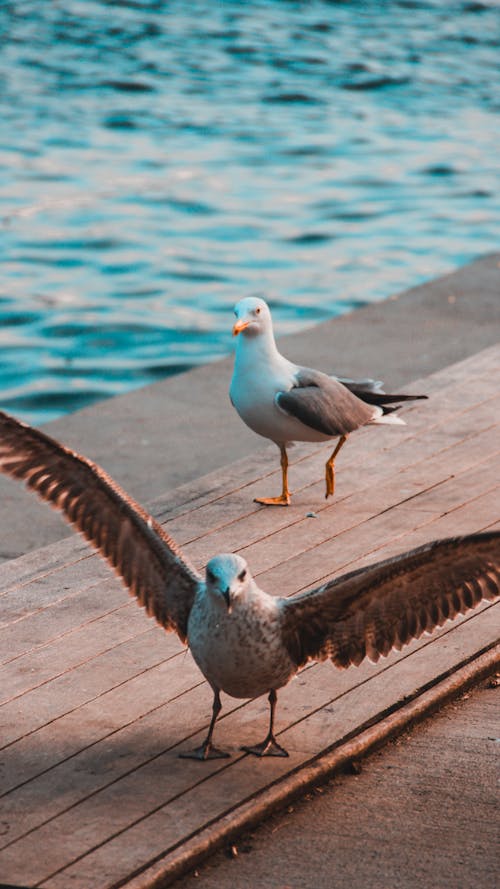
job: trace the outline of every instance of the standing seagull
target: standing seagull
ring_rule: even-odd
[[[367,657],[374,662],[459,614],[477,606],[482,599],[494,600],[500,593],[500,531],[434,542],[399,556],[353,572],[320,587],[288,599],[267,594],[255,582],[243,557],[222,553],[207,563],[205,580],[189,563],[177,545],[147,512],[132,500],[101,468],[38,431],[0,412],[0,469],[8,475],[25,481],[39,496],[61,510],[67,518],[105,557],[143,607],[168,631],[175,630],[183,643],[187,641],[195,660],[213,690],[213,712],[207,736],[200,747],[183,755],[201,760],[229,756],[211,744],[214,725],[221,708],[220,690],[236,698],[252,698],[268,693],[270,706],[269,732],[260,744],[242,749],[257,755],[288,756],[273,734],[277,689],[283,687],[307,661],[330,659],[340,669],[359,664]]]
[[[396,407],[387,407],[397,402],[427,398],[425,395],[390,395],[381,391],[382,383],[371,379],[356,381],[333,377],[319,371],[295,365],[279,353],[274,338],[271,314],[265,300],[250,297],[242,300],[235,306],[236,323],[233,328],[233,335],[240,335],[237,344],[233,376],[230,386],[230,399],[241,418],[252,430],[276,443],[281,452],[282,492],[278,497],[256,498],[256,502],[268,505],[290,505],[291,495],[288,486],[288,467],[287,444],[294,441],[323,442],[338,436],[339,440],[326,465],[326,498],[334,493],[335,481],[335,458],[351,432],[365,425],[378,424],[404,425],[404,420],[392,414]]]

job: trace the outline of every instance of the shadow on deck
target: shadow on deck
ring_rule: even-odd
[[[105,564],[77,536],[0,565],[1,704],[0,708],[1,788],[0,873],[3,881],[49,889],[164,886],[237,831],[258,822],[278,805],[362,754],[495,668],[500,660],[500,604],[488,604],[380,662],[339,673],[330,664],[310,665],[278,696],[277,733],[291,754],[289,759],[257,760],[240,751],[240,744],[258,741],[267,728],[267,700],[241,702],[223,696],[223,711],[216,727],[216,739],[233,753],[231,759],[203,763],[178,759],[178,753],[204,737],[211,713],[211,693],[191,658],[173,635],[167,636],[128,598]],[[414,384],[431,397],[401,410],[406,428],[366,428],[353,435],[339,457],[335,501],[324,500],[323,465],[331,448],[296,447],[290,478],[295,497],[288,510],[257,507],[252,498],[279,490],[279,468],[275,447],[177,489],[149,506],[198,567],[217,551],[241,551],[262,587],[270,592],[292,594],[341,573],[436,538],[500,526],[499,347],[493,347]]]

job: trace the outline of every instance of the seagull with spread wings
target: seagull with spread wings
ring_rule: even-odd
[[[365,425],[405,425],[403,420],[394,414],[399,403],[428,397],[423,395],[388,394],[383,391],[382,382],[369,379],[356,381],[327,375],[317,370],[295,365],[279,353],[275,342],[271,315],[268,305],[263,299],[248,297],[241,300],[235,307],[236,322],[233,327],[233,335],[238,336],[233,374],[230,386],[230,400],[241,418],[256,433],[274,442],[280,449],[282,477],[282,493],[276,497],[256,498],[256,502],[267,505],[288,506],[292,500],[288,484],[288,462],[287,445],[294,441],[324,442],[334,438],[340,439],[325,466],[326,498],[334,494],[335,484],[335,459],[350,433]]]
[[[261,743],[244,749],[259,756],[288,754],[274,736],[274,719],[277,693],[309,660],[331,660],[340,670],[360,663],[366,658],[375,661],[479,604],[484,599],[493,601],[500,593],[500,531],[432,542],[412,551],[347,574],[310,591],[287,598],[270,595],[259,588],[242,556],[230,554],[215,555],[206,565],[205,579],[187,560],[175,542],[145,510],[132,500],[101,468],[44,434],[0,411],[0,469],[7,475],[21,480],[62,513],[108,561],[140,604],[168,631],[173,629],[188,647],[213,691],[213,712],[207,736],[200,747],[182,755],[204,760],[229,755],[211,744],[214,727],[221,708],[220,691],[240,699],[269,694],[270,716],[269,732]]]

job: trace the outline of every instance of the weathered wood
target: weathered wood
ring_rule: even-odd
[[[357,557],[363,545],[373,550],[372,538],[377,536],[378,526],[387,527],[386,500],[379,513],[361,528],[355,526],[340,534],[338,524],[335,528],[336,536],[317,543],[305,534],[301,535],[301,543],[309,552],[295,555],[296,528],[286,530],[291,542],[287,548],[282,532],[269,538],[260,548],[260,558],[252,559],[252,547],[243,550],[258,574],[274,566],[279,552],[279,567],[289,575],[290,566],[283,564],[286,558],[291,564],[290,585],[293,591],[298,578],[304,578],[306,585],[321,581],[325,575],[322,566],[332,564],[332,553],[341,545],[344,560],[350,545]],[[37,670],[37,681],[44,679],[40,672],[40,660],[48,661],[49,674],[62,690],[68,684],[64,672],[72,666],[64,657],[64,650],[81,665],[72,679],[81,688],[95,690],[90,677],[96,672],[110,680],[114,673],[107,670],[101,671],[102,659],[97,663],[85,656],[85,643],[92,647],[99,644],[100,634],[92,624],[79,634],[79,645],[75,646],[73,639],[64,638],[49,651],[45,649],[16,659],[10,666],[3,666],[0,676],[13,697],[20,692],[16,688],[15,673],[20,673],[21,689],[28,691],[32,670]],[[428,517],[436,515],[436,500],[441,510],[468,489],[475,499],[485,488],[488,493],[496,483],[496,474],[490,467],[468,475],[466,480],[454,477],[440,486],[431,488],[418,498],[418,506],[412,501],[411,509],[405,509],[403,519],[397,504],[392,510],[400,534],[408,528],[407,519],[415,528],[419,522],[426,525]],[[19,713],[16,721],[17,729],[22,732],[34,730],[32,720],[42,712],[36,701],[36,693],[32,692],[24,700],[29,716],[28,727]],[[118,632],[111,648],[106,645],[106,628],[104,628],[103,641],[106,649],[102,657],[106,663],[110,663],[114,647],[120,648]],[[130,622],[136,622],[140,636],[147,630],[139,616],[134,615]],[[154,656],[161,661],[163,640],[156,636],[159,642]],[[124,627],[126,645],[132,645],[133,635]],[[262,561],[262,551],[269,554],[273,561],[271,566]],[[142,644],[152,653],[151,643],[147,635]],[[399,494],[390,489],[389,500],[395,500]],[[45,686],[40,683],[40,697],[44,698]],[[62,706],[66,697],[61,689],[59,697]],[[7,720],[9,710],[4,710]],[[312,529],[318,528],[315,522]],[[18,705],[12,702],[17,711]]]
[[[499,358],[499,346],[492,346],[477,355],[442,370],[405,388],[409,392],[425,391],[431,397],[435,420],[444,423],[451,417],[463,413],[468,408],[498,394]],[[201,486],[199,481],[186,484],[150,502],[152,513],[160,520],[189,513],[195,514],[196,510],[208,503],[215,502],[235,493],[249,483],[267,475],[278,480],[279,473],[276,469],[276,450],[274,446],[268,446],[259,450],[255,456],[238,461],[226,468],[215,471],[204,477]],[[88,555],[87,545],[77,536],[2,564],[2,589],[7,590],[8,586],[30,581],[40,573],[47,573],[46,558],[52,569],[74,559],[82,552]],[[398,430],[394,445],[399,444],[404,440],[401,436],[415,437],[418,428],[430,428],[428,414],[419,421],[419,411],[423,403],[416,406],[406,405],[402,413],[406,417],[417,411],[408,430]],[[296,450],[304,460],[312,455],[310,447],[301,445]],[[353,443],[362,436],[374,434],[372,430],[358,430]],[[324,448],[325,456],[329,448]]]
[[[444,678],[450,670],[465,662],[474,649],[468,633],[441,646],[435,675],[435,660],[425,651],[416,665],[405,658],[399,663],[402,669],[391,672],[391,682],[379,674],[377,683],[357,689],[357,695],[341,698],[333,709],[324,690],[322,705],[307,720],[282,735],[290,750],[290,760],[273,760],[269,769],[262,769],[262,764],[243,755],[237,756],[226,766],[219,763],[208,770],[217,780],[199,782],[199,764],[193,762],[181,776],[171,753],[157,759],[82,804],[39,830],[36,835],[44,847],[43,883],[50,887],[63,886],[65,880],[78,887],[88,886],[92,874],[99,874],[106,879],[105,885],[125,877],[140,865],[142,850],[146,844],[155,855],[167,852],[186,836],[205,827],[216,818],[225,817],[236,806],[298,766],[309,763],[317,748],[317,735],[328,738],[327,747],[350,740],[351,736],[379,714],[382,719],[394,706],[394,702],[412,698],[433,679]],[[30,835],[16,845],[23,858],[23,872],[40,874],[40,864]],[[225,732],[234,733],[236,742],[240,735],[238,712],[226,718]],[[82,855],[87,849],[90,854],[57,876],[57,870],[68,857]],[[500,623],[491,628],[491,621],[485,621],[489,628],[491,639],[498,638]],[[140,805],[150,807],[150,815],[138,819],[137,810]],[[465,643],[460,662],[456,662],[457,646]],[[179,776],[185,789],[180,800]],[[169,802],[160,804],[165,797],[172,799],[173,811]],[[308,701],[310,691],[308,687],[303,693]],[[7,864],[12,853],[5,849]],[[111,824],[109,816],[110,811],[116,813]],[[314,668],[316,675],[324,668]]]
[[[142,677],[109,693],[102,702],[109,718],[102,725],[103,736],[100,740],[93,729],[93,744],[77,749],[84,739],[78,738],[71,754],[67,741],[56,770],[28,776],[32,779],[26,784],[26,744],[15,745],[3,753],[12,787],[22,784],[15,795],[5,799],[2,810],[5,817],[19,809],[22,814],[17,827],[21,834],[81,799],[118,779],[133,769],[178,745],[194,745],[197,739],[187,739],[210,717],[211,695],[191,659],[179,669],[178,658],[161,665],[142,681]],[[409,649],[375,665],[366,663],[359,669],[339,673],[328,664],[319,667],[311,665],[280,698],[279,724],[283,732],[294,723],[299,712],[300,718],[325,704],[329,706],[408,656]],[[245,716],[241,711],[241,703],[227,698],[218,732],[225,746],[232,742],[236,752],[242,732],[248,743],[265,734],[268,712],[265,699],[255,701]],[[53,723],[31,737],[33,752],[49,747],[55,752],[64,731]],[[169,724],[169,703],[175,704],[183,695],[182,719],[177,718],[173,729]],[[232,737],[228,732],[228,714],[239,709],[239,716]],[[80,716],[83,724],[92,720],[92,711],[97,709],[91,703]],[[413,645],[413,652],[437,640],[437,635],[430,640],[426,637]],[[0,838],[0,848],[14,838],[11,830],[5,838]],[[22,757],[24,764],[23,771],[16,770],[16,761]],[[203,720],[198,728],[194,725],[192,713]],[[449,623],[439,632],[440,637],[447,634],[450,629]],[[121,751],[119,759],[111,755],[111,749]],[[63,717],[56,722],[68,724],[68,720]],[[292,708],[286,703],[289,696],[293,702]],[[113,748],[109,746],[113,733]]]
[[[192,861],[218,837],[229,836],[230,822],[249,823],[267,808],[272,788],[288,786],[277,799],[284,799],[297,776],[313,773],[312,761],[329,762],[331,748],[344,750],[378,726],[407,708],[408,712],[456,671],[472,676],[475,664],[495,663],[494,645],[500,634],[500,606],[488,604],[374,666],[367,663],[357,669],[338,673],[329,664],[311,665],[280,693],[277,728],[291,754],[289,760],[258,761],[239,751],[239,745],[257,740],[265,732],[268,716],[266,699],[245,702],[223,697],[223,711],[216,727],[218,742],[232,751],[232,759],[201,764],[176,758],[179,750],[193,745],[205,734],[211,711],[211,691],[175,636],[163,634],[127,596],[107,568],[77,537],[0,566],[0,661],[0,748],[2,752],[0,819],[7,828],[0,837],[0,874],[12,883],[43,885],[51,889],[107,888],[127,879],[162,855],[174,874],[185,849]],[[152,509],[200,567],[215,551],[239,550],[264,588],[289,595],[342,572],[438,537],[500,525],[498,349],[493,348],[415,385],[433,398],[404,408],[409,426],[394,430],[361,430],[349,443],[338,466],[336,499],[324,501],[323,467],[330,448],[297,447],[294,464],[295,504],[288,510],[261,509],[251,497],[278,484],[275,448],[156,500]]]
[[[310,668],[305,678],[283,692],[285,717],[292,716],[292,727],[280,733],[290,752],[290,760],[273,760],[264,771],[261,763],[237,753],[231,761],[210,763],[208,773],[220,776],[216,786],[200,778],[200,764],[193,762],[185,770],[176,768],[175,750],[168,750],[125,774],[121,782],[111,781],[105,789],[88,797],[77,807],[71,806],[54,821],[50,819],[36,834],[44,849],[43,880],[69,858],[76,858],[88,851],[100,861],[103,855],[90,851],[110,837],[113,879],[122,878],[132,867],[130,856],[137,864],[143,844],[137,844],[137,836],[151,829],[151,840],[166,849],[178,842],[185,832],[191,833],[262,787],[315,756],[319,743],[326,749],[334,743],[338,744],[401,701],[413,698],[424,688],[467,662],[475,653],[477,640],[470,631],[470,620],[482,626],[484,647],[494,643],[500,632],[500,608],[490,605],[485,611],[443,634],[438,647],[432,638],[411,656],[398,656],[397,664],[370,673],[370,665],[366,665],[364,681],[347,694],[332,696],[333,669],[327,664]],[[4,850],[4,861],[9,865],[11,856],[20,855],[24,872],[30,881],[40,874],[39,854],[30,834]],[[241,714],[236,708],[224,720],[224,735],[236,749],[241,737]],[[245,706],[256,734],[263,730],[265,719],[261,701]],[[147,822],[150,817],[155,824],[161,813],[163,828],[160,834]],[[175,816],[161,810],[174,804]],[[71,868],[66,876],[74,884]],[[179,810],[179,793],[185,797]],[[390,668],[391,682],[386,680]],[[75,885],[86,886],[84,880]]]
[[[71,597],[78,600],[71,605],[70,613],[78,617],[77,610],[80,597],[75,594],[75,576],[85,590],[85,577],[91,577],[97,596],[100,592],[95,581],[97,576],[102,576],[104,580],[110,575],[107,567],[99,560],[88,558],[61,568],[58,584],[54,584],[52,574],[46,574],[32,582],[26,590],[17,588],[4,596],[2,607],[2,618],[6,623],[31,614],[33,610],[52,603],[51,599],[62,586],[71,590]],[[446,428],[437,430],[447,443],[447,447],[436,450],[433,446],[432,435],[427,434],[418,447],[419,458],[415,461],[415,443],[410,439],[411,450],[405,448],[405,443],[397,446],[388,453],[387,449],[371,458],[372,463],[378,459],[378,467],[369,477],[372,484],[367,486],[355,482],[359,476],[357,465],[349,472],[349,466],[341,478],[349,483],[350,492],[345,496],[352,497],[357,493],[365,501],[368,494],[372,497],[371,489],[389,474],[405,468],[412,473],[416,472],[418,462],[423,473],[430,479],[429,457],[436,458],[440,453],[448,463],[452,459],[456,470],[457,452],[449,453],[451,440],[457,434],[453,424],[446,424]],[[253,539],[260,540],[266,536],[266,529],[272,528],[274,534],[279,527],[291,527],[290,514],[284,509],[278,517],[270,511],[260,509],[250,515],[235,515],[231,529],[243,534],[246,547]],[[456,444],[472,455],[477,454],[484,459],[489,455],[484,450],[484,445],[495,453],[495,439],[487,428],[480,439],[474,434]],[[205,540],[213,539],[213,551],[207,543],[208,555],[218,550],[218,529],[213,515],[205,509],[197,509],[193,512],[204,531]],[[167,528],[184,546],[189,540],[189,532],[186,528],[172,527],[167,523]],[[334,502],[316,508],[317,514],[331,507],[337,512],[339,500],[345,499],[340,495]],[[474,413],[466,419],[473,430],[480,428],[480,418]],[[236,537],[231,537],[231,548],[237,551],[240,540]],[[9,644],[5,643],[0,632],[0,642],[3,650],[10,652]],[[194,548],[193,557],[200,561],[204,553]],[[464,419],[460,414],[458,427],[463,429]],[[395,478],[403,483],[406,476],[399,474]],[[356,510],[356,501],[351,500],[350,505]],[[62,599],[58,599],[57,604],[60,612]],[[227,511],[231,513],[232,500]],[[102,595],[103,604],[108,599]],[[198,537],[190,537],[193,543]],[[211,531],[207,535],[207,526]]]
[[[451,872],[462,887],[495,885],[498,865],[492,834],[498,807],[491,742],[484,737],[488,727],[492,738],[498,733],[498,701],[489,688],[477,690],[465,704],[452,705],[408,739],[377,752],[359,775],[338,774],[334,786],[322,793],[319,784],[359,759],[456,695],[457,686],[465,690],[470,682],[477,682],[477,672],[468,665],[354,738],[261,792],[258,817],[253,798],[193,837],[127,882],[127,889],[160,889],[189,870],[182,887],[213,889],[235,885],[293,885],[298,869],[302,885],[328,887],[333,883],[346,889],[361,884],[379,889],[381,872],[392,875],[390,885],[447,886]],[[252,854],[231,862],[220,855],[212,867],[192,872],[211,853],[234,842],[238,850],[241,833],[246,834],[277,809],[282,812],[252,838]],[[310,791],[307,805],[291,806],[289,815],[283,807]],[[480,658],[487,672],[492,664],[490,653]],[[478,709],[479,720],[471,724],[470,710]],[[450,762],[460,779],[450,781]],[[426,858],[422,875],[422,855]],[[441,779],[441,790],[434,785]],[[487,720],[488,709],[494,711]]]

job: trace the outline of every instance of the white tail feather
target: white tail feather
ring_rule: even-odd
[[[405,421],[394,413],[390,413],[388,414],[382,414],[376,417],[372,420],[370,424],[401,425],[406,425]]]

